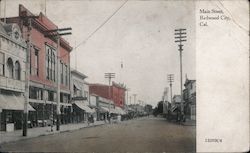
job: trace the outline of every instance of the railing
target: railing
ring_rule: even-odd
[[[8,90],[12,90],[22,92],[24,92],[25,88],[25,81],[17,80],[11,78],[3,77],[5,76],[0,76],[0,88]]]

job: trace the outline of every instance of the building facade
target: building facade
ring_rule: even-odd
[[[126,89],[124,85],[118,84],[114,82],[112,82],[112,86],[109,87],[108,85],[98,84],[89,84],[89,88],[90,94],[94,94],[99,95],[99,96],[104,98],[109,99],[114,102],[114,105],[121,108],[124,108],[125,104],[125,95]]]
[[[0,130],[5,131],[12,131],[16,129],[22,129],[22,116],[24,108],[24,101],[25,83],[25,79],[26,67],[25,69],[27,45],[22,37],[20,27],[16,24],[7,24],[0,22]],[[30,105],[29,110],[34,110]]]
[[[71,73],[71,80],[72,78],[71,85],[71,89],[72,93],[71,94],[72,98],[71,102],[73,107],[73,112],[72,116],[73,118],[73,122],[85,122],[91,114],[95,113],[95,110],[89,107],[90,103],[88,88],[88,84],[83,80],[87,78],[87,76],[80,72],[76,70],[72,70]]]
[[[185,87],[185,89],[183,91],[183,97],[185,104],[185,111],[186,117],[187,119],[196,120],[196,80],[189,80],[187,77],[184,85]]]
[[[19,25],[22,36],[27,42],[28,38],[28,34],[30,34],[30,71],[29,69],[30,77],[30,92],[29,103],[34,107],[36,111],[29,114],[29,119],[33,124],[33,126],[37,126],[46,124],[48,120],[53,120],[53,123],[56,119],[57,95],[57,82],[58,81],[56,62],[57,64],[57,51],[59,51],[60,57],[59,56],[60,72],[59,70],[60,78],[60,101],[61,123],[67,123],[71,120],[67,116],[71,113],[70,94],[70,53],[72,49],[68,42],[63,39],[64,38],[59,38],[59,47],[56,40],[54,37],[47,36],[47,30],[54,30],[59,28],[43,14],[41,12],[37,18],[31,18],[31,27],[29,27],[28,18],[35,16],[27,9],[23,5],[19,5],[19,16],[15,17],[7,18],[7,23],[15,23]]]

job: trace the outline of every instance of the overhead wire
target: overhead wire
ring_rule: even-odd
[[[91,34],[87,36],[89,37],[87,37],[81,42],[77,45],[76,44],[75,49],[84,44],[99,30],[114,16],[127,2],[129,0],[126,0],[123,4],[110,15],[104,22],[100,25],[91,33],[89,33]]]
[[[86,43],[92,36],[106,24],[119,10],[126,4],[128,0],[127,0],[119,7],[117,7],[119,8],[115,10],[105,21],[101,24],[89,35],[84,40],[74,47],[74,51],[75,50],[80,46]],[[61,58],[67,55],[68,54],[65,54],[60,57]]]

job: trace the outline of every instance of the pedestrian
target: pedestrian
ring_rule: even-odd
[[[53,117],[54,116],[50,115],[50,120],[51,124],[50,122],[51,132],[53,132]]]
[[[89,127],[90,124],[90,116],[88,114],[88,116],[87,123]]]
[[[111,124],[111,117],[109,113],[108,118],[109,124]]]

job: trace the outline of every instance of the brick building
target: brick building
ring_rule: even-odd
[[[30,34],[31,38],[30,63],[30,96],[29,103],[37,110],[33,113],[29,113],[29,120],[35,125],[43,124],[47,122],[49,118],[55,118],[56,113],[57,89],[57,69],[56,65],[57,59],[57,42],[54,38],[50,37],[46,37],[46,31],[51,30],[58,29],[57,25],[56,25],[45,16],[44,14],[40,13],[38,17],[31,19],[31,25]],[[60,110],[62,115],[61,122],[66,123],[70,121],[67,117],[71,110],[72,105],[69,103],[70,97],[70,53],[72,49],[68,42],[61,38],[60,39],[59,51],[60,53],[60,77],[61,75],[60,83]],[[7,23],[16,23],[20,28],[23,37],[26,41],[28,38],[28,30],[27,17],[34,16],[31,12],[22,5],[19,5],[19,15],[16,17],[7,18]]]
[[[126,89],[124,85],[115,83],[116,82],[112,82],[112,86],[110,86],[110,90],[108,85],[98,84],[89,84],[89,85],[90,94],[95,94],[101,97],[112,100],[113,101],[115,106],[119,107],[124,108],[125,104],[125,95]],[[110,96],[109,93],[109,89],[110,91]]]

